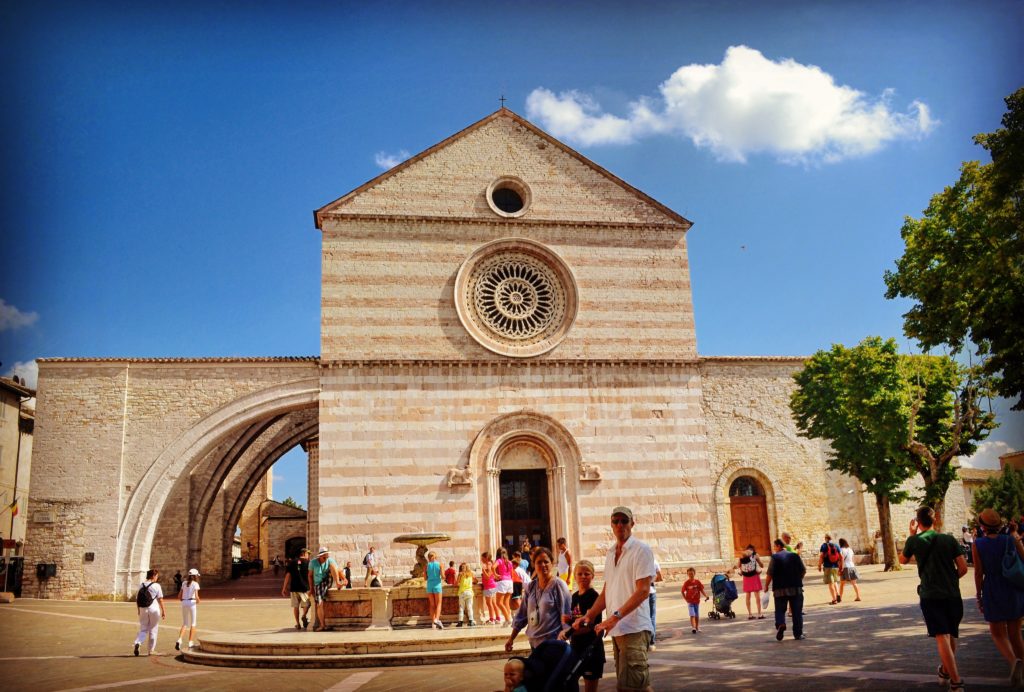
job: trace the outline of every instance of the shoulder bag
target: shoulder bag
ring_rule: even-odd
[[[1016,541],[1012,536],[1007,536],[1007,547],[1002,560],[1002,574],[1015,588],[1024,590],[1024,564],[1016,550]]]

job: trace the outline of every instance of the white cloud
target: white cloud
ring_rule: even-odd
[[[937,125],[925,103],[914,100],[903,113],[892,110],[893,90],[885,90],[877,99],[849,86],[836,84],[834,78],[817,66],[801,64],[791,59],[773,61],[747,46],[731,46],[720,64],[682,66],[659,86],[659,99],[642,98],[632,103],[626,118],[602,112],[599,104],[585,94],[572,90],[557,95],[544,88],[535,89],[527,98],[527,114],[556,137],[583,145],[628,143],[645,136],[664,134],[688,137],[696,146],[710,149],[721,161],[744,162],[750,154],[766,153],[788,163],[834,162],[875,152],[893,140],[921,138]]]
[[[7,304],[5,300],[0,297],[0,332],[9,329],[14,330],[34,324],[38,319],[38,313],[34,312],[23,312],[13,305]]]
[[[981,469],[1000,469],[999,456],[1015,451],[1010,445],[1003,441],[997,440],[987,440],[980,443],[975,453],[970,457],[960,457],[959,460],[961,465],[965,467]]]
[[[4,375],[4,377],[10,378],[16,375],[25,380],[27,386],[33,389],[37,387],[38,373],[38,365],[34,360],[26,362],[15,362],[7,371]]]
[[[390,153],[382,151],[376,153],[374,159],[377,166],[385,170],[387,170],[401,163],[410,157],[410,153],[406,150],[402,149],[395,153]]]

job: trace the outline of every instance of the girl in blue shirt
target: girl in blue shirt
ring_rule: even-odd
[[[432,551],[427,554],[428,562],[426,568],[426,593],[428,601],[428,607],[433,619],[432,626],[438,629],[443,629],[444,627],[441,621],[442,583],[442,566],[436,559],[436,554]]]

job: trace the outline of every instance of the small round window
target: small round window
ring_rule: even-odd
[[[505,176],[491,183],[486,192],[487,203],[492,210],[500,216],[512,218],[521,216],[528,210],[532,197],[530,189],[522,180],[509,176]]]

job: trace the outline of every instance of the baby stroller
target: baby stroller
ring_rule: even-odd
[[[711,581],[712,598],[714,609],[707,615],[712,619],[718,620],[723,617],[730,618],[736,618],[735,612],[731,608],[731,603],[737,599],[738,595],[736,587],[733,581],[725,574],[716,574]]]
[[[525,668],[524,684],[529,692],[577,692],[579,680],[583,673],[583,663],[590,654],[593,647],[604,645],[602,636],[586,647],[577,656],[568,642],[561,640],[552,640],[544,641],[532,651],[528,658],[523,659]]]

